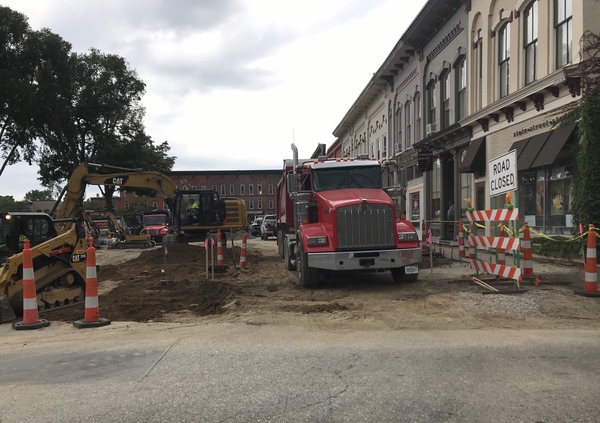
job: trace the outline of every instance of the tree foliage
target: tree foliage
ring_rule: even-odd
[[[54,199],[53,191],[49,189],[43,190],[38,190],[34,189],[27,192],[24,197],[24,201],[30,202],[39,201],[50,201]]]
[[[31,163],[36,160],[39,165],[39,179],[44,187],[55,188],[68,179],[73,169],[82,162],[93,162],[122,167],[135,168],[165,172],[172,168],[175,158],[167,155],[170,149],[167,141],[157,145],[146,132],[143,121],[145,112],[141,102],[146,86],[123,57],[93,49],[85,53],[72,52],[70,44],[48,30],[32,31],[25,16],[6,7],[0,7],[0,153],[4,161],[0,174],[6,165],[24,161]],[[115,187],[105,187],[104,196],[110,203]]]
[[[600,96],[588,96],[580,107],[581,118],[578,125],[578,130],[580,137],[579,150],[577,156],[577,165],[574,174],[574,194],[573,205],[575,222],[580,222],[587,228],[588,224],[600,225],[600,198],[598,191],[600,176],[600,126],[597,121],[600,114]]]
[[[6,166],[24,160],[31,164],[35,150],[33,142],[32,125],[33,89],[33,75],[30,46],[31,29],[25,16],[6,7],[0,6],[0,152],[3,162],[0,172],[0,176]]]

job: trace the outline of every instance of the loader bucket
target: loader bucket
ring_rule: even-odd
[[[16,316],[10,304],[8,297],[4,295],[0,295],[0,323],[9,322],[7,321],[15,320]]]

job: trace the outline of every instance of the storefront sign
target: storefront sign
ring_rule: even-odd
[[[432,154],[430,150],[419,150],[418,153],[418,167],[419,171],[424,172],[433,170],[433,161]]]
[[[512,191],[516,191],[518,186],[516,149],[507,153],[488,162],[489,188],[490,196],[492,197]]]

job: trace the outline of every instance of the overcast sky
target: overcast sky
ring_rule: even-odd
[[[304,0],[300,1],[258,0],[0,0],[0,4],[26,14],[33,29],[48,28],[72,44],[74,51],[84,52],[92,48],[124,57],[147,85],[143,103],[146,109],[145,123],[148,134],[158,143],[167,141],[171,147],[170,154],[177,157],[174,170],[281,169],[284,158],[292,158],[291,143],[296,142],[301,157],[310,155],[320,143],[331,144],[334,140],[333,131],[427,0]],[[9,166],[0,177],[0,195],[12,195],[19,201],[30,189],[42,189],[37,180],[37,166],[22,165]]]

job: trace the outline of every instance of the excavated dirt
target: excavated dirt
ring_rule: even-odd
[[[394,283],[389,272],[361,274],[356,272],[333,275],[315,289],[302,289],[295,284],[295,272],[288,272],[278,254],[275,240],[248,239],[247,269],[239,270],[240,244],[224,249],[225,272],[206,275],[206,252],[201,245],[169,245],[166,257],[162,248],[147,250],[97,250],[97,258],[102,270],[98,273],[100,316],[116,321],[157,322],[197,322],[206,321],[243,322],[256,325],[271,324],[358,330],[388,329],[523,328],[600,327],[600,299],[583,297],[573,292],[582,287],[583,269],[580,264],[537,263],[534,269],[542,281],[538,286],[523,283],[521,295],[483,294],[486,290],[470,281],[474,273],[466,262],[457,261],[455,252],[434,256],[432,270],[429,254],[422,259],[419,282],[404,284]],[[49,320],[69,322],[83,318],[84,309],[81,305],[45,313],[43,317]],[[515,292],[514,282],[480,276],[503,292]]]

